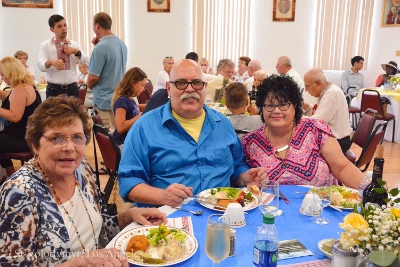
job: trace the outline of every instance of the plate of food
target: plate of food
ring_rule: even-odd
[[[337,240],[335,239],[323,239],[318,243],[318,247],[321,251],[322,252],[330,259],[332,259],[332,250],[333,242]]]
[[[122,251],[126,256],[130,263],[140,266],[170,266],[185,261],[194,255],[198,247],[198,243],[194,236],[179,229],[161,224],[160,226],[144,226],[125,231],[119,234],[114,243],[114,247]]]
[[[358,191],[355,189],[350,188],[342,186],[338,186],[334,185],[333,187],[332,185],[332,194],[331,205],[336,208],[352,210],[355,204],[359,203],[358,202]],[[311,188],[310,192],[316,192],[313,190],[329,190],[326,188],[322,188],[316,187],[312,189]]]
[[[257,186],[248,186],[247,188],[243,188],[221,187],[208,189],[203,191],[198,194],[198,198],[212,198],[218,200],[216,205],[209,203],[203,202],[199,202],[199,204],[207,208],[217,211],[225,210],[226,207],[231,203],[240,203],[242,206],[244,211],[248,211],[253,209],[259,206],[260,201],[259,194],[259,190]]]

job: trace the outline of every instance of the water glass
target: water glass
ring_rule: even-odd
[[[313,188],[313,197],[314,201],[319,207],[321,209],[318,217],[315,217],[311,218],[311,221],[316,224],[323,225],[329,224],[330,223],[329,219],[323,217],[323,208],[328,206],[331,204],[332,198],[332,193],[333,175],[328,175],[330,176],[326,179],[325,186]]]
[[[228,257],[230,249],[230,222],[229,217],[223,215],[217,214],[213,214],[208,217],[206,239],[205,250],[206,254],[214,263],[214,265],[219,265],[217,264]]]
[[[261,184],[260,199],[260,203],[259,207],[260,211],[264,214],[271,214],[275,216],[279,209],[279,182],[277,181],[270,181],[264,180]]]

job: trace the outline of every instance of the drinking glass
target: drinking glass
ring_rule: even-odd
[[[313,199],[315,203],[319,206],[320,210],[319,216],[311,218],[311,221],[316,224],[323,225],[329,224],[330,223],[329,219],[323,217],[323,211],[324,207],[329,206],[331,202],[332,198],[332,190],[333,177],[330,175],[326,180],[326,185],[321,187],[315,187],[313,190]]]
[[[260,211],[264,214],[271,214],[275,216],[279,209],[279,182],[277,181],[273,182],[265,180],[261,183],[260,205],[259,206]]]
[[[217,214],[213,214],[208,217],[205,250],[208,257],[213,261],[215,266],[220,262],[228,257],[230,249],[230,222],[229,217],[223,215]]]

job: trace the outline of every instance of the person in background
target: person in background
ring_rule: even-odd
[[[120,195],[126,201],[135,201],[135,205],[168,205],[176,207],[181,204],[183,200],[206,189],[217,187],[230,186],[260,185],[261,180],[267,179],[263,168],[257,168],[249,169],[243,160],[243,150],[230,122],[223,114],[204,105],[206,83],[203,79],[203,73],[199,65],[192,60],[184,59],[175,64],[172,69],[167,89],[171,97],[168,103],[147,113],[131,127],[125,140],[118,176]]]
[[[255,74],[253,74],[254,80],[253,85],[255,88],[256,91],[257,89],[260,85],[261,85],[262,81],[266,79],[268,76],[267,72],[263,70],[259,70],[253,73]]]
[[[116,142],[121,148],[125,140],[127,133],[131,127],[141,116],[140,107],[135,103],[134,97],[136,97],[142,92],[147,81],[147,76],[139,67],[135,67],[128,70],[125,74],[121,81],[118,85],[114,93],[112,100],[112,105],[115,116],[116,129],[113,133],[114,138]],[[141,104],[143,109],[146,104]]]
[[[78,84],[79,86],[83,85],[87,85],[88,71],[89,58],[85,57],[81,57],[83,58],[78,62],[78,68],[80,73],[78,76]],[[91,90],[87,88],[84,105],[88,108],[93,107],[93,95],[92,90]]]
[[[166,88],[166,84],[169,80],[169,76],[171,69],[174,64],[174,60],[173,57],[165,57],[163,61],[163,63],[164,69],[158,73],[156,80],[156,83],[153,90],[153,95],[157,90],[161,89],[165,89]]]
[[[247,78],[244,82],[248,91],[251,91],[253,86],[254,78],[253,76],[255,72],[262,69],[261,64],[259,60],[251,60],[248,65],[248,72],[249,78]]]
[[[234,81],[241,82],[243,83],[248,77],[249,79],[248,69],[248,65],[251,60],[249,57],[243,56],[241,57],[239,57],[238,65],[238,69],[236,73]]]
[[[3,238],[0,250],[0,261],[2,265],[13,266],[33,265],[38,266],[129,266],[126,257],[117,249],[101,249],[118,233],[133,221],[146,225],[155,225],[167,222],[165,214],[155,209],[130,208],[117,215],[109,216],[105,207],[91,167],[84,158],[84,152],[91,133],[91,126],[88,120],[87,111],[78,98],[61,96],[47,98],[35,111],[29,119],[27,126],[26,139],[35,156],[6,181],[0,189],[0,234]]]
[[[292,66],[292,62],[290,58],[287,56],[280,56],[277,61],[276,68],[277,72],[281,75],[286,75],[293,78],[293,80],[297,83],[299,88],[302,93],[304,89],[304,83],[300,75],[296,72]]]
[[[390,61],[386,64],[381,64],[382,68],[386,73],[384,74],[380,74],[377,79],[376,82],[376,87],[379,87],[385,84],[391,76],[396,74],[400,72],[397,66],[397,62],[393,60],[391,61]]]
[[[115,128],[115,123],[114,116],[111,105],[111,99],[116,87],[121,80],[126,71],[126,68],[128,53],[126,44],[112,32],[111,28],[112,24],[112,19],[107,13],[101,12],[95,15],[93,19],[93,30],[96,35],[92,42],[95,46],[93,50],[89,64],[89,71],[87,82],[88,90],[92,90],[93,96],[94,108],[100,116],[106,128],[109,128],[112,132]]]
[[[2,101],[0,111],[0,119],[2,119],[4,128],[0,133],[0,153],[29,152],[30,150],[26,141],[25,138],[26,127],[28,118],[41,103],[40,95],[34,87],[34,81],[31,75],[27,72],[25,67],[18,59],[10,57],[4,57],[0,62],[0,76],[2,76],[5,82],[10,85],[11,89],[10,91],[0,91],[0,100]],[[16,171],[15,170],[11,159],[0,159],[0,165],[6,169],[7,176],[9,176]]]
[[[263,125],[263,123],[259,115],[251,115],[251,111],[249,116],[246,112],[250,108],[248,94],[246,86],[240,82],[235,82],[228,85],[225,92],[226,104],[227,107],[232,114],[228,118],[232,124],[235,130],[245,130],[250,132],[255,130]],[[256,114],[258,113],[255,107],[251,107]],[[240,134],[237,136],[242,137],[244,134]]]
[[[342,73],[341,80],[341,87],[343,91],[345,94],[349,94],[351,97],[355,97],[361,88],[365,88],[364,75],[360,72],[363,67],[364,63],[364,58],[360,56],[356,56],[351,59],[351,64],[352,66],[350,70],[347,70]],[[350,89],[349,88],[349,87],[355,87]]]
[[[54,33],[54,36],[41,44],[38,59],[38,67],[41,72],[45,72],[46,76],[45,80],[47,81],[46,94],[46,98],[52,96],[56,96],[60,94],[65,94],[79,98],[77,79],[77,61],[81,59],[81,56],[85,54],[78,43],[67,38],[68,27],[65,19],[63,16],[55,14],[48,19],[48,23],[50,27],[50,31]]]
[[[205,74],[204,77],[205,80],[208,84],[206,88],[207,102],[213,101],[219,102],[223,95],[223,90],[228,84],[233,82],[233,76],[235,65],[233,61],[229,59],[221,59],[217,66],[217,75]]]
[[[318,99],[317,102],[317,107],[314,114],[311,114],[312,107],[305,102],[302,107],[306,111],[306,115],[313,117],[311,118],[321,119],[327,123],[330,127],[340,146],[344,155],[348,149],[349,150],[351,145],[350,136],[352,129],[350,125],[348,108],[345,96],[339,87],[329,82],[321,69],[311,69],[304,75],[305,90]]]
[[[244,136],[242,142],[245,156],[245,160],[250,167],[260,166],[264,168],[271,182],[279,181],[280,184],[294,184],[320,186],[326,185],[327,177],[332,174],[347,187],[358,188],[363,175],[343,154],[337,141],[327,123],[320,119],[302,118],[302,96],[297,83],[292,78],[285,75],[272,75],[263,81],[257,92],[257,99],[256,104],[265,126]]]
[[[25,67],[31,76],[32,76],[33,80],[35,80],[35,76],[33,67],[27,65],[28,55],[26,52],[19,50],[14,55],[14,57],[21,61],[21,62]]]
[[[198,62],[199,60],[198,54],[195,52],[189,52],[186,56],[185,58],[187,59],[191,59],[192,60]]]
[[[199,62],[200,65],[202,69],[203,73],[207,74],[211,74],[214,75],[214,73],[213,69],[209,67],[209,63],[207,59],[206,58],[202,58]]]

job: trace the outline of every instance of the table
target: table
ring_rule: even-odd
[[[344,210],[340,212],[328,207],[324,209],[324,215],[330,219],[331,224],[322,226],[312,223],[309,216],[302,215],[299,211],[304,195],[294,193],[294,191],[308,191],[308,188],[304,187],[291,185],[292,186],[281,186],[282,193],[290,200],[290,204],[286,204],[281,198],[279,205],[284,214],[276,218],[275,222],[280,240],[297,239],[311,251],[315,255],[303,257],[281,260],[278,261],[278,266],[297,263],[326,259],[328,258],[318,249],[318,242],[323,239],[330,238],[339,238],[339,232],[343,232],[339,227],[339,223],[343,222],[343,217],[351,211]],[[247,212],[246,218],[246,226],[240,228],[236,228],[236,255],[221,262],[218,266],[222,267],[226,266],[235,267],[252,266],[254,239],[257,227],[262,224],[262,213],[257,208]],[[193,257],[175,266],[180,267],[214,266],[211,260],[206,256],[204,247],[205,243],[208,216],[219,212],[207,209],[203,207],[199,204],[192,201],[184,206],[193,210],[205,209],[206,211],[200,216],[191,215],[195,236],[198,242],[198,249]],[[188,216],[191,214],[181,211],[176,211],[167,217],[174,218]]]
[[[365,88],[361,89],[356,97],[352,99],[351,105],[357,107],[361,108],[361,101],[362,97],[360,97],[362,90],[366,89],[370,89],[379,91],[380,95],[386,97],[390,100],[391,104],[387,106],[387,112],[391,113],[394,115],[397,122],[396,125],[397,130],[396,128],[394,139],[395,142],[400,142],[400,132],[399,128],[400,114],[400,94],[399,92],[391,91],[385,91],[375,87],[371,88]],[[388,122],[384,138],[385,140],[392,141],[392,136],[394,124],[393,120],[392,122]]]

